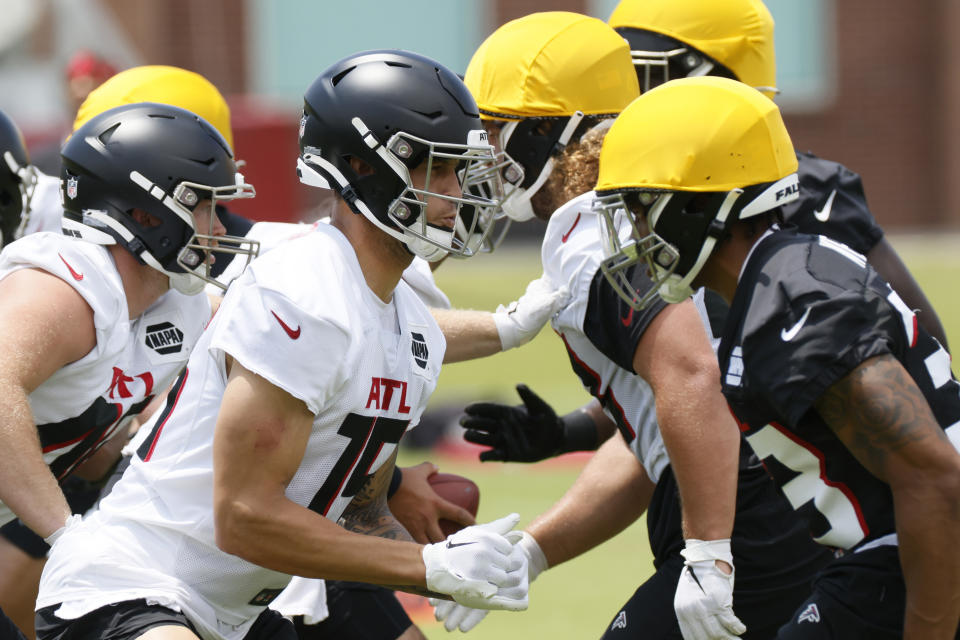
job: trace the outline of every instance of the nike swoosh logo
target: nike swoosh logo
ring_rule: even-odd
[[[446,546],[446,548],[450,549],[458,547],[466,546],[468,545],[475,544],[475,541],[462,543],[453,543],[449,541],[447,541]]]
[[[76,272],[68,262],[63,258],[62,254],[58,254],[58,255],[69,271],[73,278],[77,281],[82,281],[84,278],[84,274]]]
[[[627,315],[627,316],[620,318],[621,323],[626,327],[630,326],[632,322],[634,313],[634,309],[632,307]]]
[[[582,213],[578,212],[577,216],[569,229],[566,233],[562,235],[561,240],[562,243],[566,243],[569,238],[571,234],[578,224]]]
[[[814,211],[814,215],[817,220],[824,223],[828,221],[834,200],[837,193],[837,189],[834,189],[824,204],[820,209]]]
[[[788,342],[792,340],[797,335],[809,316],[810,308],[808,307],[803,315],[798,322],[788,329],[781,329],[781,337],[783,341]]]
[[[299,338],[301,333],[301,327],[299,326],[294,330],[289,327],[275,312],[271,310],[271,312],[283,329],[292,340],[295,340]]]

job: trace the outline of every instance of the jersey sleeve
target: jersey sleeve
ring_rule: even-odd
[[[311,315],[276,290],[256,286],[251,278],[235,289],[231,288],[209,329],[212,333],[209,349],[225,352],[237,360],[246,368],[305,403],[310,411],[316,415],[326,406],[343,381],[341,372],[348,357],[350,338],[344,328],[329,319]]]
[[[627,371],[633,371],[633,361],[636,348],[644,332],[652,321],[668,304],[657,296],[643,310],[635,310],[620,297],[607,280],[599,268],[595,274],[591,283],[587,308],[583,323],[583,332],[594,346],[608,358]],[[630,275],[630,282],[641,295],[655,285],[647,276],[642,265],[633,265]]]
[[[785,220],[794,225],[803,233],[824,235],[847,245],[865,255],[881,240],[884,234],[868,207],[860,176],[841,164],[802,152],[797,154],[799,163],[800,198],[784,207]]]
[[[887,302],[872,292],[845,291],[838,294],[808,295],[789,301],[768,320],[756,326],[744,339],[745,368],[750,378],[763,381],[759,385],[771,407],[791,425],[795,426],[826,390],[869,358],[892,352],[895,348],[895,331],[899,330],[900,317]]]

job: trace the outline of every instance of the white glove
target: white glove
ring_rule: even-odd
[[[484,609],[477,609],[465,606],[452,601],[434,599],[430,599],[430,604],[434,607],[436,620],[444,622],[445,629],[450,632],[458,628],[465,633],[471,630],[484,619],[489,610]],[[528,561],[528,585],[533,582],[540,573],[548,568],[547,561],[539,545],[533,536],[526,532],[508,532],[507,537],[515,537],[519,533],[519,541],[517,546],[522,550]]]
[[[681,632],[685,640],[733,640],[746,631],[746,627],[733,612],[733,602],[734,574],[727,575],[716,567],[715,560],[723,560],[733,567],[733,560],[729,539],[706,541],[687,539],[685,548],[681,553],[685,560],[675,595],[674,605]]]
[[[534,338],[551,316],[566,305],[569,297],[569,292],[566,286],[554,286],[544,275],[529,283],[523,296],[506,307],[499,305],[493,317],[500,339],[503,351],[525,344]]]
[[[527,559],[522,550],[516,544],[520,537],[519,532],[508,533],[519,522],[519,515],[514,513],[493,522],[467,527],[451,535],[444,541],[424,546],[422,555],[426,569],[426,583],[430,590],[451,595],[457,602],[474,608],[493,609],[526,610],[528,603]]]
[[[67,519],[64,525],[53,532],[44,539],[44,542],[51,547],[61,538],[63,534],[80,523],[82,518],[82,516],[78,514],[72,514]]]

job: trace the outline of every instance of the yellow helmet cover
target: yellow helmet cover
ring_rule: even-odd
[[[797,162],[792,143],[776,105],[745,84],[725,78],[699,77],[674,80],[652,90],[633,101],[615,121],[604,141],[600,157],[597,191],[635,189],[716,192],[776,181],[797,171]]]
[[[762,0],[621,0],[608,20],[611,27],[640,29],[666,35],[692,47],[730,69],[739,80],[753,87],[774,89],[776,85],[776,63],[774,47],[774,20]],[[770,98],[776,92],[764,90]]]
[[[597,19],[574,13],[557,11],[536,13],[505,23],[484,41],[471,59],[465,75],[465,83],[474,95],[482,114],[487,118],[506,120],[533,117],[569,116],[578,110],[586,115],[617,114],[640,93],[627,42],[607,24]]]
[[[90,93],[79,108],[73,127],[74,132],[94,116],[118,106],[142,102],[152,102],[166,104],[188,110],[201,117],[218,130],[232,149],[233,141],[229,107],[219,90],[203,76],[194,72],[171,66],[151,65],[135,67],[116,74]]]

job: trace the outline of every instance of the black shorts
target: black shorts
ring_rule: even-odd
[[[394,640],[412,626],[412,622],[401,605],[393,591],[379,586],[364,583],[341,581],[326,581],[329,617],[317,624],[305,625],[301,616],[293,618],[299,640],[323,640],[327,639],[350,640]]]
[[[905,601],[905,589],[897,547],[884,546],[857,553],[850,553],[834,561],[819,573],[814,582],[812,593],[801,605],[775,637],[779,640],[891,640],[901,638],[904,621]],[[956,637],[960,638],[960,629]]]
[[[736,516],[731,544],[736,572],[734,596],[734,612],[749,629],[743,639],[770,639],[811,592],[813,579],[819,570],[832,561],[832,554],[825,548],[813,542],[802,522],[776,488],[762,467],[743,464],[739,474]],[[642,630],[642,637],[652,639],[680,639],[679,627],[674,614],[673,600],[683,563],[680,553],[684,545],[681,529],[681,515],[678,490],[672,472],[668,466],[657,484],[647,516],[651,548],[654,552],[656,573],[642,584],[609,624],[603,637],[607,640],[634,637]]]
[[[131,600],[102,607],[74,620],[65,620],[56,616],[54,612],[60,605],[55,605],[38,610],[36,616],[36,640],[133,640],[152,628],[173,625],[186,627],[200,637],[195,628],[184,615],[164,606],[147,604],[144,600]],[[296,634],[292,624],[275,611],[266,609],[256,620],[243,640],[296,640]]]

